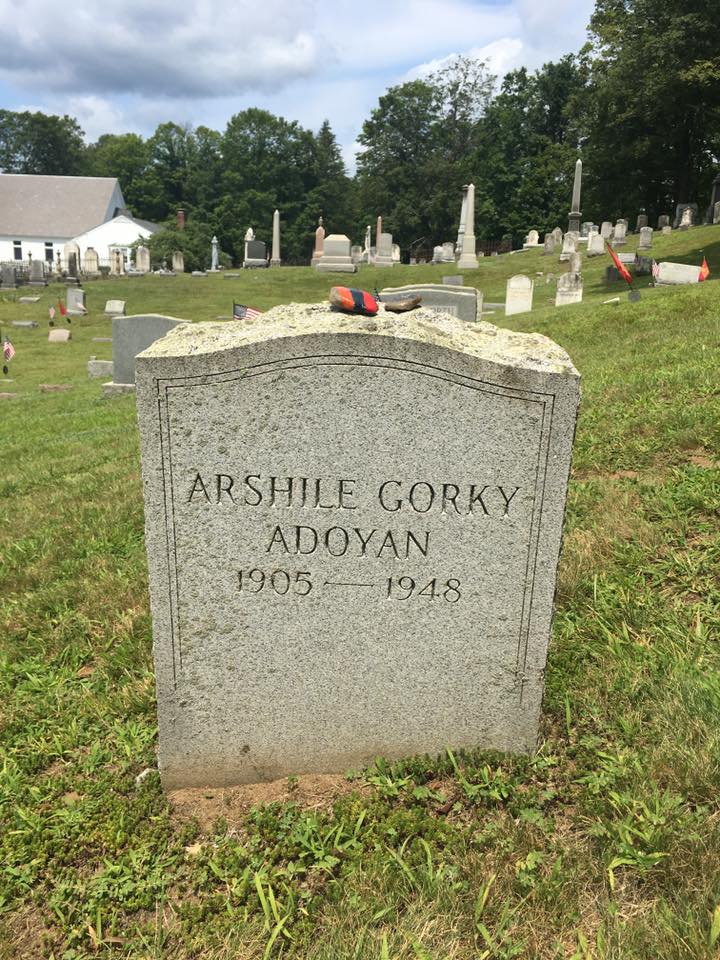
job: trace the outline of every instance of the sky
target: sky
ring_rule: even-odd
[[[315,130],[328,118],[352,171],[358,132],[386,88],[426,73],[453,54],[467,54],[487,60],[490,71],[498,75],[521,66],[533,69],[583,45],[594,0],[333,0],[124,0],[114,3],[80,0],[62,8],[62,23],[58,23],[58,0],[0,0],[3,41],[0,50],[0,106],[12,110],[39,110],[76,117],[90,142],[103,133],[136,132],[148,137],[159,123],[168,121],[223,130],[230,116],[250,106],[258,106]]]

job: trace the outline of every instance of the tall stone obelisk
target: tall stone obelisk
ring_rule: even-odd
[[[475,227],[475,191],[474,184],[469,184],[467,188],[467,194],[465,204],[465,231],[463,237],[461,254],[457,264],[458,269],[473,269],[478,267],[478,259],[476,253],[476,240],[474,231]]]
[[[581,212],[580,207],[581,191],[582,169],[582,161],[578,159],[575,166],[574,183],[572,197],[572,206],[569,214],[568,229],[570,231],[580,232],[581,226]]]
[[[466,223],[466,210],[468,186],[467,184],[462,187],[463,195],[461,206],[461,210],[459,227],[456,245],[456,260],[460,257],[462,250],[462,246],[465,233]]]
[[[280,250],[280,217],[279,210],[275,209],[273,216],[272,249],[270,264],[271,267],[281,265]]]
[[[382,232],[382,216],[378,215],[376,223],[376,241],[375,245],[376,249],[376,257],[379,253],[380,247],[380,240]]]

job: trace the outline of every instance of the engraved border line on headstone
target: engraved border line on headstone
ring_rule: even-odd
[[[528,537],[525,583],[523,593],[517,651],[515,676],[519,691],[519,703],[522,704],[531,623],[541,523],[556,394],[522,390],[462,375],[424,363],[370,355],[321,354],[306,355],[253,365],[246,368],[193,377],[154,378],[158,401],[158,413],[161,441],[161,465],[164,493],[166,538],[170,591],[170,628],[173,664],[173,686],[177,689],[178,673],[182,671],[182,638],[180,633],[177,549],[175,534],[174,483],[171,453],[165,458],[165,441],[171,451],[171,429],[168,391],[215,383],[241,381],[283,370],[304,369],[317,366],[378,367],[434,378],[483,393],[525,403],[538,403],[542,408],[537,452],[532,515]],[[528,599],[528,575],[532,563],[532,574]]]

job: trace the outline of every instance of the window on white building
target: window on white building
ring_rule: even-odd
[[[48,264],[53,262],[53,241],[45,241],[45,260]]]
[[[20,240],[14,240],[13,245],[14,258],[17,262],[22,260],[22,246]]]

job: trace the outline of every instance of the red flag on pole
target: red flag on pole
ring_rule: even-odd
[[[705,280],[710,276],[710,270],[705,257],[699,272],[698,281],[701,282]]]
[[[58,306],[61,316],[66,316],[67,311],[63,301],[64,300],[60,299],[58,301]]]
[[[632,287],[632,278],[629,272],[625,266],[620,260],[612,247],[606,239],[606,247],[621,277]]]

